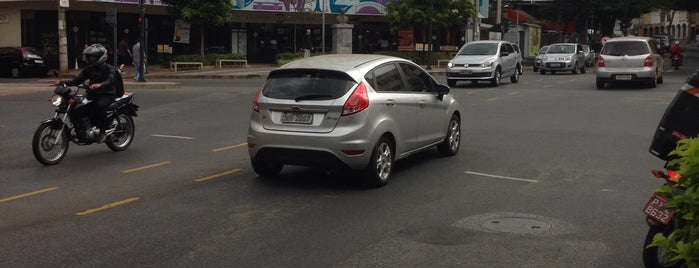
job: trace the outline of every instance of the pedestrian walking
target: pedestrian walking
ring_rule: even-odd
[[[312,41],[311,36],[311,31],[310,29],[306,29],[306,32],[304,38],[303,37],[302,49],[304,53],[304,58],[306,58],[310,57],[310,54],[313,49]]]
[[[141,50],[140,46],[140,42],[137,42],[132,48],[133,62],[135,69],[135,75],[134,79],[137,81],[140,81],[142,77],[143,73],[140,56]],[[143,61],[143,62],[145,66],[146,58],[144,54]]]

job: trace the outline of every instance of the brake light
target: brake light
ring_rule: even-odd
[[[600,56],[602,55],[598,56],[598,67],[605,67],[605,62],[602,56]]]
[[[650,56],[647,56],[644,62],[644,67],[652,67],[653,65],[653,61],[652,56],[648,55]]]
[[[261,93],[262,89],[260,89],[256,94],[253,100],[253,107],[252,107],[255,112],[259,112],[259,106],[258,104],[259,96]]]
[[[20,51],[21,49],[21,57],[24,58],[25,58],[25,48],[21,48]]]
[[[360,83],[345,103],[343,109],[342,116],[354,114],[362,111],[369,106],[369,100],[367,91],[365,85],[362,83]]]

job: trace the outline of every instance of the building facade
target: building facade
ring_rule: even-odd
[[[668,35],[672,36],[673,40],[678,40],[684,43],[689,43],[696,44],[697,36],[699,33],[699,28],[696,27],[696,24],[699,19],[699,13],[695,12],[681,11],[669,11],[657,10],[643,15],[640,19],[639,29],[637,34],[645,36],[661,35]]]

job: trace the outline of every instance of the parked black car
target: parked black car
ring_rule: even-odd
[[[29,47],[0,47],[0,76],[8,76],[16,78],[28,75],[46,76],[48,70],[45,59],[33,48]]]

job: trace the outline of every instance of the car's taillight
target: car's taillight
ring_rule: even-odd
[[[369,100],[367,91],[365,85],[362,83],[360,83],[345,103],[343,109],[342,116],[349,115],[360,112],[367,108],[369,105]]]
[[[651,55],[650,55],[646,57],[644,63],[644,67],[652,67],[653,65],[653,60]]]
[[[605,67],[605,63],[603,58],[602,56],[598,56],[598,67]]]
[[[25,56],[25,49],[23,48],[19,49],[21,50],[21,56],[24,60]]]
[[[259,107],[258,102],[259,96],[261,93],[262,89],[260,89],[256,94],[253,100],[253,110],[257,112],[259,112]]]

